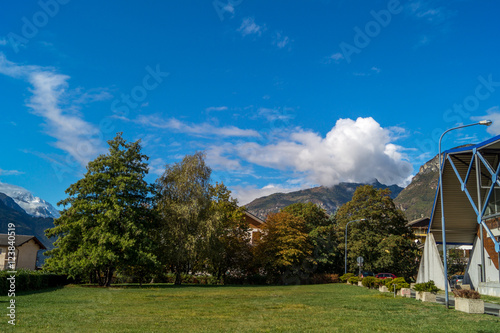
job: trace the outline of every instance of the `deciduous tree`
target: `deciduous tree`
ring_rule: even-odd
[[[202,252],[215,229],[210,216],[211,202],[210,183],[211,169],[206,165],[203,153],[198,152],[193,155],[186,155],[181,162],[166,166],[165,173],[156,180],[157,194],[157,208],[160,224],[158,231],[159,254],[161,261],[174,271],[176,276],[175,284],[181,284],[181,273],[192,270],[202,254]]]
[[[392,200],[388,189],[378,190],[368,184],[357,188],[351,201],[343,205],[337,212],[335,216],[338,223],[339,250],[344,251],[345,229],[348,222],[354,220],[365,219],[365,221],[360,221],[349,225],[347,244],[348,261],[348,271],[356,271],[356,258],[361,255],[364,259],[364,265],[363,269],[378,272],[386,271],[409,278],[417,268],[415,262],[417,251],[411,228],[406,226],[407,222],[402,212],[396,208]]]

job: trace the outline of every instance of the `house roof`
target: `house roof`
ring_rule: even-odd
[[[473,244],[474,239],[478,228],[477,215],[468,197],[466,192],[462,190],[462,185],[456,174],[454,169],[448,158],[452,160],[457,172],[464,181],[469,171],[470,172],[466,185],[470,198],[478,208],[478,195],[483,201],[490,189],[482,186],[478,192],[478,181],[476,177],[476,165],[479,165],[480,173],[480,181],[484,183],[487,180],[491,181],[491,176],[482,162],[473,160],[474,152],[478,151],[495,170],[500,156],[500,136],[496,136],[488,140],[478,144],[452,149],[443,152],[442,182],[444,202],[444,210],[446,234],[446,243],[459,245],[464,244]],[[433,233],[437,243],[442,243],[441,205],[440,192],[440,188],[438,187],[436,194],[428,231]]]
[[[248,222],[259,228],[261,228],[265,223],[265,221],[254,215],[245,210],[245,214]]]
[[[422,218],[411,221],[405,225],[413,228],[419,228],[428,227],[430,219],[429,217],[422,217]]]
[[[43,244],[43,243],[38,240],[35,236],[25,235],[16,235],[15,238],[15,246],[17,247],[21,246],[26,243],[33,239],[40,247],[41,249],[45,250],[46,248]],[[9,238],[8,240],[9,235],[7,234],[0,234],[0,246],[9,246]]]

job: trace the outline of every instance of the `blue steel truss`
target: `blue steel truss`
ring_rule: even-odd
[[[483,227],[489,235],[495,246],[495,251],[500,254],[500,244],[496,239],[492,232],[486,224],[484,218],[488,205],[496,185],[500,186],[500,182],[499,178],[500,172],[500,162],[496,171],[475,147],[472,151],[472,156],[465,179],[462,179],[452,159],[450,154],[446,154],[446,158],[452,167],[461,185],[461,189],[466,195],[477,216],[477,223]],[[476,159],[485,166],[491,177],[491,184],[486,198],[482,204],[483,207],[478,207],[472,198],[467,187],[468,180],[472,171],[472,167]],[[479,168],[476,168],[476,179],[480,179],[481,176]],[[481,186],[480,180],[478,182],[477,186]],[[443,164],[443,170],[439,171],[443,173],[444,167],[444,162]],[[478,204],[482,202],[479,199]]]

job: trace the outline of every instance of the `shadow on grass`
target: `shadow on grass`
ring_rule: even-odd
[[[223,285],[214,285],[192,284],[185,284],[177,285],[170,283],[162,283],[142,284],[142,286],[138,284],[133,283],[129,284],[113,284],[109,287],[103,287],[96,284],[82,284],[78,286],[89,288],[112,288],[135,289],[154,289],[158,288],[165,289],[195,288],[233,288],[237,287],[252,288],[272,287],[283,286],[281,285],[259,285],[245,284]]]
[[[64,288],[64,286],[57,286],[59,287],[54,287],[46,288],[38,290],[31,290],[15,292],[15,295],[18,296],[30,295],[41,294],[56,291]],[[10,297],[6,300],[0,300],[0,303],[9,303],[10,301]]]

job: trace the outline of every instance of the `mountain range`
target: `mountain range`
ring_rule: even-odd
[[[42,199],[33,195],[31,192],[26,189],[19,186],[4,183],[0,182],[0,193],[3,193],[13,199],[15,203],[23,209],[26,213],[35,217],[50,218],[57,218],[60,216],[59,211],[55,208],[49,203]]]
[[[263,219],[270,213],[274,213],[278,212],[283,208],[291,204],[299,202],[304,203],[311,202],[320,206],[325,209],[327,213],[332,214],[342,205],[350,201],[356,188],[367,184],[355,183],[341,183],[331,187],[323,187],[323,186],[287,193],[277,193],[256,199],[245,206],[249,212]],[[376,181],[372,184],[375,188],[382,189],[389,188],[397,208],[401,209],[405,214],[408,222],[426,216],[430,216],[431,211],[438,182],[438,175],[439,165],[437,156],[432,159],[420,167],[419,171],[413,178],[410,184],[404,189],[396,185],[387,186]]]
[[[321,186],[293,192],[285,193],[277,193],[262,197],[254,200],[246,206],[250,213],[264,220],[268,214],[278,212],[283,208],[291,204],[300,202],[301,203],[311,202],[325,209],[328,214],[332,214],[341,206],[351,200],[356,188],[367,184],[359,183],[341,183],[331,187]],[[394,200],[403,190],[402,187],[396,185],[388,186],[376,181],[371,184],[378,189],[390,188],[391,192],[391,196]]]

